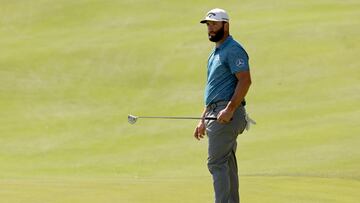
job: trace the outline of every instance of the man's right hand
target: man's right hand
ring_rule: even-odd
[[[200,120],[196,128],[195,127],[194,136],[197,140],[201,140],[199,139],[204,138],[205,134],[205,128],[206,130],[204,120]]]

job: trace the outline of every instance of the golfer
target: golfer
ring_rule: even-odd
[[[207,82],[205,90],[205,107],[201,117],[217,117],[217,120],[208,120],[202,119],[198,124],[194,132],[194,137],[199,140],[204,137],[206,131],[209,140],[208,147],[208,168],[213,178],[213,183],[215,195],[215,203],[240,203],[239,192],[238,173],[236,157],[237,139],[238,134],[241,134],[247,125],[245,107],[245,98],[251,83],[251,79],[249,70],[248,55],[242,46],[236,41],[232,37],[229,32],[229,19],[228,14],[224,10],[216,8],[209,11],[201,22],[207,26],[208,36],[209,40],[215,43],[215,47],[208,58],[207,69]]]

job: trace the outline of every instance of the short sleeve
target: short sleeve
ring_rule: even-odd
[[[227,54],[227,63],[233,75],[234,74],[237,72],[244,71],[249,71],[249,59],[248,55],[244,49],[240,46],[232,46],[229,50]]]

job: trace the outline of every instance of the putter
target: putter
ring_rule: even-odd
[[[199,120],[203,118],[199,117],[179,117],[163,116],[140,116],[128,115],[128,122],[131,124],[135,124],[139,118],[154,119],[194,119]],[[217,120],[217,118],[215,117],[206,117],[203,119],[208,120]]]

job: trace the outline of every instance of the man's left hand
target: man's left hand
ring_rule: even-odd
[[[233,113],[235,112],[228,110],[230,109],[226,108],[221,111],[219,113],[217,117],[217,121],[220,123],[224,124],[230,122],[233,116]]]

